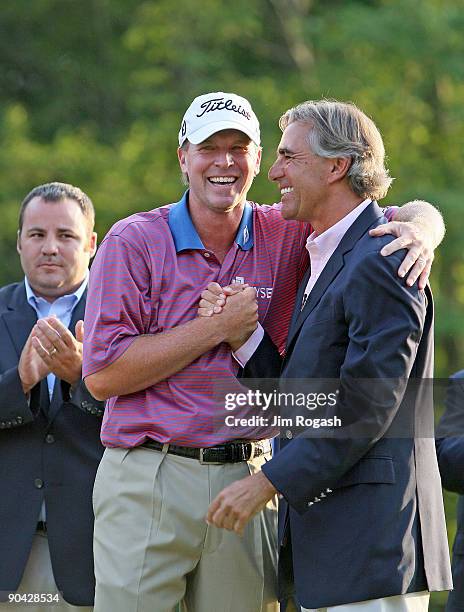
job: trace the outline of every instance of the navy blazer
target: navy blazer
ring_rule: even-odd
[[[443,590],[452,587],[442,496],[433,436],[433,402],[422,393],[409,400],[407,418],[428,421],[429,437],[413,437],[412,431],[390,430],[400,412],[408,378],[432,378],[433,342],[433,318],[431,294],[406,285],[396,274],[405,251],[384,258],[378,253],[393,237],[369,238],[368,230],[386,221],[378,204],[372,203],[360,215],[343,238],[318,279],[302,311],[300,305],[308,277],[301,284],[290,329],[282,372],[287,392],[292,379],[336,379],[340,393],[335,408],[327,408],[327,417],[335,415],[368,433],[355,433],[343,438],[336,434],[312,438],[284,432],[280,451],[263,466],[263,472],[283,495],[280,506],[280,545],[279,577],[281,600],[289,596],[293,579],[299,604],[309,608],[327,607],[423,590]],[[246,376],[259,376],[260,355],[269,364],[269,343],[264,342],[245,371]],[[361,384],[361,379],[375,379],[372,384]]]
[[[69,385],[57,379],[50,402],[46,378],[31,391],[30,405],[26,400],[18,374],[18,364],[22,349],[37,319],[36,313],[27,301],[24,282],[0,288],[0,489],[0,591],[12,592],[18,588],[29,556],[42,503],[46,502],[48,540],[55,581],[65,600],[74,605],[87,606],[93,605],[95,587],[92,550],[93,528],[92,491],[96,470],[104,450],[100,440],[100,428],[104,405],[93,398],[82,381],[70,398]],[[77,321],[84,318],[85,293],[74,310],[70,327],[73,331]]]
[[[438,459],[443,486],[448,490],[459,493],[457,509],[457,529],[453,547],[453,554],[452,569],[454,589],[449,595],[446,607],[446,612],[464,612],[464,370],[460,370],[450,378],[446,399],[446,409],[437,427],[437,439],[436,443]]]

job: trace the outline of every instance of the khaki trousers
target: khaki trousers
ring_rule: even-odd
[[[94,546],[96,585],[95,612],[171,612],[179,602],[183,601],[183,609],[189,612],[273,612],[279,610],[276,600],[277,530],[276,500],[250,521],[243,536],[207,525],[205,519],[209,504],[225,486],[258,470],[267,457],[260,457],[249,462],[219,465],[202,465],[198,460],[181,457],[147,448],[140,447],[133,449],[106,449],[98,470],[94,490],[95,529]]]
[[[18,595],[46,594],[59,595],[59,603],[54,602],[38,604],[30,603],[9,603],[8,599],[4,602],[0,603],[0,610],[12,612],[92,612],[93,607],[87,607],[75,606],[68,603],[63,599],[54,580],[48,544],[47,536],[43,533],[37,532],[34,537],[30,555],[20,584],[16,593]],[[2,599],[6,598],[4,593]]]

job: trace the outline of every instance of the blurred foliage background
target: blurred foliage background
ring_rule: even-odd
[[[377,121],[384,137],[391,173],[396,179],[385,203],[401,203],[414,198],[428,199],[442,210],[449,231],[435,261],[432,279],[436,302],[436,374],[443,377],[464,366],[464,262],[461,252],[460,211],[464,181],[464,2],[460,0],[236,0],[175,0],[19,0],[2,4],[0,15],[0,197],[0,284],[22,277],[15,249],[18,205],[32,186],[53,180],[68,181],[83,188],[94,201],[100,238],[118,218],[179,199],[182,189],[176,155],[177,135],[181,117],[193,97],[207,91],[234,91],[250,99],[262,123],[264,169],[270,166],[280,134],[276,121],[283,111],[303,99],[329,97],[354,101]],[[250,195],[253,200],[268,204],[278,199],[276,188],[267,181],[265,171],[256,179]]]

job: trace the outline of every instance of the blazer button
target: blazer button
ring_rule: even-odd
[[[46,443],[51,444],[55,442],[55,438],[53,434],[47,434],[45,439]]]
[[[292,434],[291,430],[287,430],[285,433],[285,437],[288,439],[292,439],[293,438],[293,434]]]
[[[35,487],[39,489],[43,488],[44,484],[42,480],[40,478],[36,478],[34,481],[34,483]]]

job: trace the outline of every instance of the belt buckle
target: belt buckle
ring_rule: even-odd
[[[251,443],[252,445],[252,449],[251,458],[256,458],[266,454],[266,446],[264,441],[260,440]]]
[[[200,448],[199,451],[199,461],[201,465],[222,465],[225,463],[221,461],[213,461],[205,460],[204,455],[205,451],[211,450],[208,448]]]
[[[254,442],[242,442],[241,444],[240,453],[240,457],[241,461],[248,461],[252,460],[255,456],[255,449]]]

